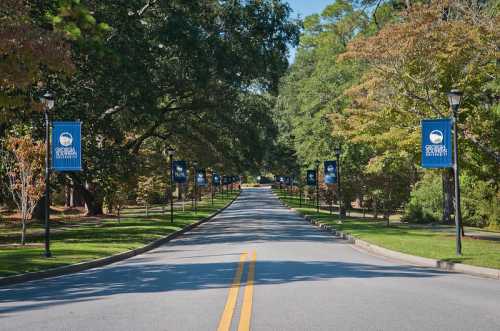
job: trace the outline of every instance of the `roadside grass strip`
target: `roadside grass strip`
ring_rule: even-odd
[[[392,250],[408,254],[456,263],[461,263],[483,267],[500,269],[500,240],[477,239],[466,237],[462,239],[463,255],[458,257],[455,253],[455,238],[453,234],[445,233],[438,231],[432,231],[432,228],[416,228],[406,224],[392,224],[388,227],[385,220],[377,220],[366,218],[344,217],[341,223],[337,214],[331,215],[329,211],[321,210],[318,215],[314,206],[300,206],[298,197],[285,196],[274,189],[275,194],[287,205],[293,208],[303,215],[307,215],[320,222],[331,226],[337,230],[350,234],[355,237],[373,244]]]
[[[116,219],[104,219],[97,223],[87,224],[83,222],[78,226],[65,229],[54,233],[51,237],[51,244],[52,258],[44,258],[43,253],[43,237],[28,238],[29,245],[24,247],[7,245],[12,243],[11,235],[12,229],[7,230],[5,235],[0,228],[0,277],[9,276],[29,272],[39,271],[105,257],[140,247],[170,234],[211,215],[228,204],[236,197],[237,193],[223,197],[219,195],[214,201],[213,207],[210,199],[205,199],[199,204],[197,214],[187,206],[185,211],[177,209],[174,214],[174,222],[170,223],[170,215],[168,210],[164,213],[158,213],[146,217],[144,211],[135,211],[133,216],[124,214],[120,222]]]

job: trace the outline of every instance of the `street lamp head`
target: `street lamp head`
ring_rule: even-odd
[[[175,155],[175,149],[171,147],[168,147],[166,150],[167,155],[171,157]]]
[[[45,106],[46,109],[51,110],[54,106],[55,103],[53,94],[49,92],[47,92],[42,96],[40,98],[41,103]]]
[[[319,159],[318,161],[317,159],[315,162],[316,167],[319,167],[320,163]]]
[[[460,90],[454,89],[448,93],[448,99],[450,107],[455,111],[458,110],[459,106],[460,106],[461,98],[463,94]]]
[[[198,161],[192,161],[193,166],[196,167],[197,167],[198,163]]]

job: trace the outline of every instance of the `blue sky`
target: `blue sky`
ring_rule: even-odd
[[[309,15],[316,13],[320,13],[327,5],[332,3],[335,1],[333,0],[287,0],[294,12],[293,16],[300,14],[302,18]]]
[[[335,0],[287,0],[293,10],[292,17],[297,17],[299,14],[302,19],[307,16],[313,14],[322,12],[325,7],[329,4],[333,3]],[[293,62],[295,55],[295,49],[292,49],[289,58],[290,62]]]

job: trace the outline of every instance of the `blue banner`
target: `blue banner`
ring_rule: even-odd
[[[431,120],[422,120],[422,167],[427,168],[448,168],[453,166],[452,153],[452,138],[451,134],[452,130],[452,119],[433,119]]]
[[[314,170],[307,170],[306,178],[306,182],[308,186],[315,186],[317,181],[316,176],[316,171]]]
[[[217,186],[219,186],[221,183],[221,178],[219,174],[215,173],[213,173],[212,180],[212,185]]]
[[[330,161],[324,161],[324,183],[327,184],[336,184],[337,182],[337,162],[334,160]]]
[[[174,181],[178,183],[185,183],[187,180],[187,165],[186,161],[173,161],[172,169],[173,173]]]
[[[206,174],[205,169],[198,169],[196,172],[196,180],[197,186],[203,187],[207,185]]]
[[[56,121],[52,123],[52,146],[51,150],[52,162],[52,170],[62,172],[71,171],[82,171],[81,133],[81,122],[78,121],[74,122],[60,122]]]

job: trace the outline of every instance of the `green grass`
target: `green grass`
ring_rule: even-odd
[[[30,246],[24,247],[0,247],[0,277],[41,270],[87,261],[108,256],[143,246],[152,241],[167,235],[212,214],[229,203],[236,196],[235,192],[232,196],[224,198],[218,197],[212,206],[210,201],[205,200],[199,204],[198,212],[196,214],[190,210],[190,204],[186,204],[186,211],[175,210],[174,223],[170,223],[170,216],[168,212],[164,214],[156,213],[146,218],[144,214],[140,216],[124,216],[119,224],[117,219],[104,220],[98,225],[92,224],[86,225],[82,223],[79,227],[68,228],[51,236],[51,249],[53,257],[48,259],[43,257],[43,238],[28,239],[29,243],[39,244],[35,247]],[[1,229],[0,234],[0,243],[10,242],[12,229]]]
[[[355,218],[347,218],[343,220],[342,224],[338,224],[338,215],[330,215],[328,211],[321,211],[318,216],[315,207],[311,206],[299,208],[299,198],[290,198],[284,199],[284,195],[280,197],[284,202],[304,215],[308,215],[326,224],[330,224],[337,230],[349,233],[359,239],[393,250],[413,255],[453,262],[500,269],[500,241],[466,238],[462,238],[462,256],[456,256],[455,251],[455,237],[447,233],[433,231],[429,229],[414,228],[404,224],[386,226],[386,221]],[[279,191],[274,192],[279,195]]]

